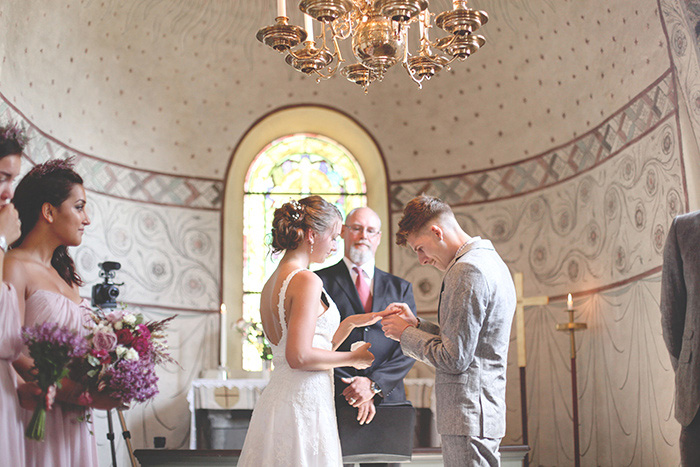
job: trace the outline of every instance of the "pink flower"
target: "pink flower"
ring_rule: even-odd
[[[89,406],[93,401],[93,399],[91,395],[88,391],[85,391],[80,394],[78,398],[78,402],[80,405]]]
[[[112,324],[113,324],[121,320],[122,320],[124,313],[122,310],[114,310],[105,316],[106,320]]]
[[[108,364],[111,362],[111,358],[108,351],[107,350],[99,349],[101,350],[96,349],[92,349],[91,352],[92,355],[99,359],[101,364]]]
[[[95,349],[100,350],[110,351],[116,348],[117,342],[117,335],[110,331],[101,330],[97,330],[94,334],[92,342]]]
[[[150,331],[146,325],[144,324],[139,324],[137,328],[141,336],[142,336],[146,339],[150,339],[151,335]]]
[[[140,354],[138,355],[144,356],[147,351],[149,350],[150,346],[150,344],[148,340],[142,336],[134,340],[132,345],[135,350]]]

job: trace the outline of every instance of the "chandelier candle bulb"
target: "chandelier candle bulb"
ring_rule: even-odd
[[[226,367],[227,361],[227,342],[226,315],[227,317],[226,305],[222,302],[220,309],[220,347],[219,351],[220,355],[220,367]]]
[[[285,17],[287,16],[286,7],[286,0],[277,0],[277,7],[278,17]]]
[[[313,23],[313,19],[310,15],[306,14],[304,14],[305,29],[307,33],[307,42],[309,41],[314,42]]]
[[[572,296],[569,292],[567,300],[567,310],[571,311],[572,309],[573,311],[573,303]]]

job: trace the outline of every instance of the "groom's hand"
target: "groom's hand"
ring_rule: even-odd
[[[342,378],[342,381],[348,385],[342,393],[349,405],[355,407],[359,407],[363,404],[373,399],[374,395],[370,388],[371,382],[370,378],[359,376],[347,378]]]
[[[394,314],[386,317],[382,319],[382,329],[386,336],[387,337],[394,340],[399,341],[403,332],[407,327],[411,326],[413,325],[403,319],[398,315]]]
[[[376,413],[376,408],[373,399],[371,399],[358,407],[358,414],[357,419],[360,425],[368,424],[372,421]]]

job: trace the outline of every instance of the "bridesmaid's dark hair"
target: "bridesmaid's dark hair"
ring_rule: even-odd
[[[281,251],[296,249],[303,240],[305,234],[309,229],[320,235],[331,227],[335,221],[342,220],[342,215],[336,206],[317,195],[312,195],[297,201],[293,200],[283,204],[280,208],[275,210],[272,225],[272,240],[271,244],[273,253],[277,253]]]
[[[35,226],[41,214],[42,207],[46,202],[57,208],[69,197],[72,188],[76,185],[83,185],[83,179],[73,169],[73,161],[71,157],[67,159],[52,159],[31,169],[22,179],[17,186],[12,201],[18,211],[21,224],[21,236],[11,247],[16,247],[22,244],[27,235]],[[76,270],[74,262],[67,250],[67,246],[61,245],[55,249],[51,262],[52,266],[69,285],[83,285],[83,281]]]
[[[24,130],[15,123],[11,123],[4,126],[0,126],[0,159],[10,155],[21,155],[27,143],[28,139],[24,132]]]

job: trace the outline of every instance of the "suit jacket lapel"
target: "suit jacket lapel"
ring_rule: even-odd
[[[378,269],[375,266],[374,273],[373,283],[372,300],[372,307],[371,311],[374,312],[383,311],[378,309],[380,301],[376,297],[384,297],[388,296],[387,288],[388,282],[386,279],[388,274]]]

